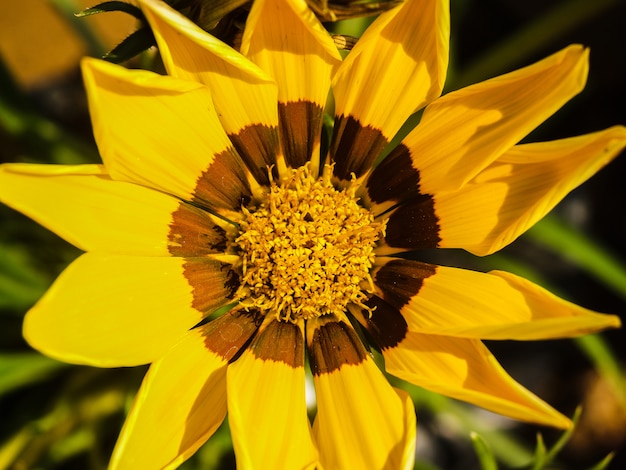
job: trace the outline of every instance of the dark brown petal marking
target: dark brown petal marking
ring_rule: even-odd
[[[420,178],[419,171],[413,167],[410,151],[405,145],[400,144],[375,168],[369,177],[367,184],[368,194],[371,201],[377,203],[381,203],[389,200],[396,201],[405,201],[420,194],[419,189]]]
[[[205,212],[187,203],[181,202],[178,209],[172,215],[172,221],[170,225],[170,231],[168,235],[168,247],[169,251],[173,256],[190,257],[199,257],[204,255],[224,252],[227,247],[227,242],[226,233],[223,228],[213,223],[209,215]]]
[[[335,176],[348,181],[353,173],[358,177],[369,170],[388,142],[379,129],[368,126],[364,126],[353,116],[336,116],[330,150],[332,161],[335,161],[334,172]]]
[[[228,149],[216,155],[213,161],[205,171],[199,176],[191,201],[203,206],[216,209],[225,208],[231,210],[238,210],[249,201],[251,192],[241,160],[234,149]]]
[[[306,101],[298,101],[296,102],[278,103],[278,112],[280,128],[280,134],[282,147],[287,165],[293,168],[297,168],[304,165],[311,157],[314,147],[318,144],[320,137],[323,113],[323,108],[312,102]]]
[[[231,265],[225,263],[221,263],[221,269],[226,273],[226,277],[224,282],[224,286],[229,292],[228,298],[231,299],[235,294],[237,290],[240,286],[240,280],[239,276],[236,271],[233,270]]]
[[[354,365],[359,364],[365,360],[367,356],[366,352],[356,333],[351,326],[339,321],[330,321],[316,328],[309,344],[309,355],[311,371],[313,375],[319,375],[333,372],[340,369],[344,365]]]
[[[278,320],[273,320],[262,329],[252,342],[250,349],[255,356],[260,359],[279,362],[283,362],[293,368],[304,366],[304,342],[302,330],[296,325],[292,323]]]
[[[390,216],[387,224],[385,241],[389,246],[394,247],[410,249],[421,249],[436,248],[441,240],[439,235],[440,229],[439,224],[439,220],[435,212],[434,201],[433,197],[429,195],[421,195],[402,205],[395,209]]]
[[[399,310],[410,301],[411,298],[417,295],[423,284],[423,280],[435,274],[437,266],[421,262],[401,259],[390,261],[377,270],[374,277],[374,282],[383,291],[383,299],[394,307]]]
[[[276,161],[276,155],[279,151],[278,130],[276,127],[272,127],[260,124],[254,124],[241,129],[238,133],[228,135],[231,141],[241,157],[254,177],[260,184],[269,185],[268,168],[273,167],[274,176],[277,177],[275,165]]]
[[[198,258],[187,258],[184,264],[184,275],[188,282],[192,288],[193,296],[193,301],[192,306],[199,311],[205,313],[210,313],[214,310],[226,304],[228,300],[232,298],[240,284],[239,275],[233,270],[231,265],[208,259]]]
[[[405,337],[408,331],[408,325],[402,314],[395,308],[377,296],[373,296],[364,304],[374,309],[371,313],[364,311],[358,320],[368,332],[372,339],[381,350],[397,346]]]
[[[199,327],[201,332],[205,338],[205,347],[227,361],[231,360],[248,341],[257,330],[262,322],[263,317],[258,311],[254,310],[247,311],[242,309],[233,309],[203,326]]]

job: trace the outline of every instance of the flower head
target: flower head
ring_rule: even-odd
[[[158,0],[139,0],[159,45],[168,76],[85,59],[83,69],[95,134],[104,165],[58,166],[6,164],[0,168],[0,197],[87,252],[71,264],[25,319],[24,334],[31,344],[47,354],[70,362],[113,367],[152,363],[114,451],[112,468],[163,468],[182,463],[215,431],[228,413],[238,464],[243,468],[405,468],[411,465],[416,417],[407,393],[392,387],[367,351],[371,346],[383,353],[386,372],[418,385],[518,419],[566,428],[570,421],[510,378],[482,343],[480,339],[540,339],[572,336],[619,325],[617,317],[594,313],[560,299],[522,278],[503,272],[481,273],[417,261],[420,249],[462,248],[480,256],[495,252],[518,237],[570,191],[600,169],[626,145],[626,129],[620,127],[559,141],[517,145],[526,135],[584,87],[588,51],[573,45],[531,66],[440,97],[447,68],[449,21],[448,1],[410,0],[379,16],[342,62],[332,40],[303,0],[256,0],[251,9],[239,52],[228,47]],[[409,115],[425,107],[420,124],[379,164],[378,158]],[[322,118],[331,88],[336,118],[327,154],[321,154]],[[307,414],[304,389],[307,362],[315,385],[318,412],[311,427]]]

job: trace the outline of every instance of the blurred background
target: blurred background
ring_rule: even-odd
[[[22,317],[69,262],[79,255],[78,250],[14,211],[0,205],[0,469],[104,469],[127,410],[146,368],[104,370],[58,363],[30,349],[21,336]],[[134,17],[117,12],[77,19],[72,14],[94,4],[89,0],[0,0],[0,162],[84,163],[100,161],[93,140],[78,64],[83,55],[100,56],[124,39],[137,27]],[[556,139],[600,130],[626,121],[626,2],[621,0],[452,0],[451,68],[446,89],[451,90],[527,65],[574,42],[591,47],[591,71],[586,89],[525,140],[532,141]],[[518,273],[585,307],[626,317],[626,155],[620,157],[569,196],[551,215],[501,253],[480,260],[460,252],[445,253],[443,262],[483,270],[498,268]],[[487,345],[515,378],[570,417],[581,404],[582,412],[576,428],[549,468],[588,469],[612,452],[616,455],[607,468],[626,468],[626,390],[624,374],[626,332],[622,329],[583,339],[526,343],[492,342]],[[557,442],[561,433],[514,422],[472,407],[410,387],[419,418],[417,469],[481,469],[470,433],[477,432],[496,457],[501,468],[531,468],[539,431],[548,448]],[[226,424],[183,468],[234,468],[234,459]],[[367,20],[332,26],[339,31],[362,30]]]

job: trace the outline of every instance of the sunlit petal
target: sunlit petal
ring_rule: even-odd
[[[206,339],[199,328],[186,333],[184,339],[170,350],[164,357],[152,364],[145,378],[122,430],[112,457],[110,466],[112,470],[148,468],[172,468],[179,465],[196,451],[221,424],[226,414],[226,373],[227,361],[205,348]]]
[[[368,170],[378,155],[410,115],[440,95],[445,79],[448,62],[449,16],[449,2],[442,0],[416,0],[405,2],[394,9],[379,16],[365,32],[341,65],[333,78],[333,91],[336,115],[331,155],[336,164],[334,168],[335,175],[348,180],[352,172],[359,176]]]
[[[335,45],[328,33],[310,10],[304,0],[258,0],[253,3],[246,25],[241,47],[242,53],[258,65],[275,80],[278,86],[278,113],[282,148],[288,165],[292,167],[299,167],[319,153],[321,127],[323,111],[330,87],[331,70],[340,63],[340,57]],[[318,164],[320,158],[316,157],[314,164]]]
[[[497,251],[517,238],[546,214],[572,190],[592,176],[615,157],[626,145],[626,128],[618,126],[600,132],[556,141],[521,145],[514,147],[499,159],[484,170],[459,191],[438,194],[434,196],[435,211],[439,220],[441,242],[438,247],[463,248],[477,255],[486,255]]]
[[[304,337],[302,321],[299,325],[269,318],[263,326],[248,348],[228,369],[228,400],[229,422],[239,468],[277,468],[312,469],[317,465],[318,455],[312,439],[306,409],[304,363]]]
[[[101,254],[95,252],[83,255],[71,264],[57,279],[50,289],[26,315],[24,323],[24,336],[32,346],[52,357],[68,362],[106,367],[132,366],[152,362],[160,357],[190,328],[199,322],[206,314],[227,303],[233,291],[231,286],[232,274],[222,263],[209,260],[194,261],[170,257],[144,257]],[[199,271],[200,286],[195,289],[187,278]]]
[[[58,165],[7,164],[0,166],[0,200],[32,218],[79,248],[85,250],[138,255],[168,255],[168,234],[173,213],[180,205],[176,199],[159,192],[129,183],[112,180],[101,165],[62,166]]]
[[[560,428],[568,428],[571,424],[569,420],[522,386],[509,376],[480,341],[442,336],[426,335],[410,332],[398,346],[383,350],[386,371],[396,376],[426,389],[480,406],[497,413],[517,419]]]
[[[267,167],[275,164],[279,152],[278,141],[277,87],[273,80],[255,64],[227,45],[205,32],[198,26],[162,2],[153,0],[141,0],[141,4],[154,33],[164,64],[170,76],[201,82],[209,88],[220,122],[239,153],[259,181],[267,182]]]
[[[497,271],[483,273],[450,267],[434,266],[408,260],[388,259],[373,275],[376,284],[382,293],[381,297],[401,312],[408,324],[409,329],[416,332],[482,339],[498,339],[535,340],[577,336],[620,325],[619,317],[595,313],[559,298],[533,283],[513,274]]]
[[[586,80],[588,68],[588,51],[580,46],[574,45],[527,67],[448,94],[428,105],[419,124],[405,139],[371,174],[367,183],[369,199],[379,204],[379,210],[391,207],[397,202],[419,194],[431,194],[458,189],[516,144],[531,131],[549,117],[570,99],[582,90]]]
[[[415,414],[411,400],[405,392],[393,389],[373,361],[365,352],[352,327],[346,323],[326,316],[309,322],[307,326],[307,339],[311,356],[311,365],[315,386],[318,410],[313,430],[320,452],[322,468],[353,468],[366,469],[395,468],[407,469],[412,468],[415,443]]]
[[[116,65],[93,59],[84,59],[83,69],[96,141],[106,167],[112,178],[142,184],[218,210],[230,211],[237,210],[250,195],[247,175],[232,145],[221,126],[213,105],[209,88],[196,83],[162,76],[151,72],[139,70],[128,70]]]

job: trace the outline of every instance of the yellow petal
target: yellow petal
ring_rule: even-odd
[[[24,323],[24,336],[32,346],[50,356],[68,362],[106,367],[132,366],[152,362],[160,357],[190,328],[199,322],[205,314],[227,303],[231,291],[229,274],[221,262],[202,260],[202,289],[193,289],[185,273],[195,264],[180,258],[166,257],[140,257],[102,254],[94,252],[82,255],[65,270],[41,299],[26,315]]]
[[[285,468],[294,469],[315,469],[318,461],[317,451],[313,443],[307,414],[305,392],[304,351],[303,325],[298,325],[269,318],[252,342],[249,348],[229,367],[227,377],[229,422],[235,450],[238,468],[255,469]]]
[[[110,465],[110,470],[175,468],[188,458],[209,438],[222,422],[226,414],[226,373],[227,361],[207,349],[201,329],[195,329],[186,333],[184,338],[151,366],[136,397],[115,448]]]
[[[328,374],[314,375],[314,379],[318,408],[313,430],[315,439],[319,446],[322,468],[397,469],[408,469],[413,468],[416,426],[415,413],[412,401],[405,392],[392,388],[369,356],[364,362],[358,365],[347,365],[338,370]]]
[[[106,167],[113,179],[129,181],[157,189],[217,210],[239,210],[242,200],[251,196],[247,176],[236,153],[221,126],[213,105],[209,89],[199,84],[158,75],[148,71],[128,70],[116,65],[93,59],[84,59],[83,70],[96,141]]]
[[[278,85],[278,100],[284,102],[305,100],[324,106],[330,87],[331,70],[340,63],[341,59],[333,40],[309,8],[305,0],[260,0],[253,3],[242,39],[241,52],[259,66],[275,80]]]
[[[517,238],[546,214],[572,190],[588,179],[614,158],[626,145],[626,128],[618,126],[599,132],[551,142],[527,144],[514,147],[483,171],[459,191],[434,195],[435,211],[439,220],[440,247],[463,248],[477,255],[486,255],[497,251]]]
[[[575,44],[533,65],[451,93],[435,101],[426,108],[420,123],[390,155],[376,168],[369,178],[375,184],[390,186],[388,191],[377,190],[373,193],[386,195],[387,204],[381,205],[381,209],[391,207],[394,203],[421,193],[430,194],[458,189],[513,146],[584,88],[588,69],[588,51]],[[392,182],[384,175],[395,175]],[[393,189],[400,188],[402,192]]]
[[[323,111],[330,87],[331,71],[341,60],[335,45],[330,36],[309,9],[305,0],[257,0],[252,5],[242,40],[241,51],[274,79],[278,86],[278,105],[281,143],[287,164],[293,167],[300,167],[314,155],[319,156],[320,136]],[[319,164],[319,157],[315,158],[314,165]]]
[[[402,249],[447,248],[463,248],[477,255],[485,255],[495,252],[515,239],[552,209],[562,198],[604,166],[626,146],[626,129],[620,125],[603,131],[558,141],[520,145],[513,147],[459,190],[418,196],[419,178],[411,178],[401,183],[392,175],[400,175],[410,166],[405,159],[404,165],[386,168],[394,173],[376,173],[376,180],[370,178],[368,182],[368,195],[371,201],[389,200],[385,203],[374,206],[374,210],[381,211],[391,203],[391,194],[410,199],[407,203],[400,205],[389,214],[385,238],[386,246],[377,249],[380,254],[394,253]]]
[[[168,255],[168,236],[172,214],[180,205],[176,199],[159,192],[137,185],[111,180],[101,165],[62,166],[55,165],[7,164],[0,166],[0,200],[32,218],[79,248],[86,251],[103,251],[112,253],[157,256]]]
[[[331,154],[336,162],[335,175],[348,179],[352,171],[358,176],[369,169],[376,158],[410,115],[440,95],[445,79],[448,63],[449,17],[449,2],[441,0],[406,1],[396,8],[381,15],[365,32],[339,68],[332,81],[336,110],[335,133],[331,147]],[[376,130],[378,138],[371,142],[366,152],[354,150],[366,134],[371,134]]]
[[[516,419],[559,428],[568,428],[571,424],[569,420],[522,386],[509,376],[480,341],[460,338],[450,338],[445,336],[425,335],[409,332],[403,341],[396,347],[383,350],[387,372],[423,388],[480,406],[494,412]]]
[[[412,332],[495,340],[536,340],[578,336],[607,328],[620,326],[619,317],[596,313],[559,298],[529,281],[509,273],[496,271],[484,273],[449,267],[427,265],[409,260],[389,259],[387,263],[374,271],[373,278],[382,293],[382,298],[401,312]]]
[[[321,467],[330,469],[339,468],[378,469],[412,468],[414,453],[416,425],[413,403],[405,393],[392,388],[374,362],[368,355],[347,319],[340,320],[328,315],[307,322],[307,337],[311,367],[315,386],[318,408],[313,430],[320,454]]]
[[[277,87],[271,78],[252,62],[230,47],[207,33],[191,21],[162,2],[153,0],[141,0],[140,4],[154,32],[161,57],[170,76],[204,83],[209,89],[221,123],[237,150],[258,180],[267,181],[267,167],[276,164],[276,156],[279,152],[278,141]]]

